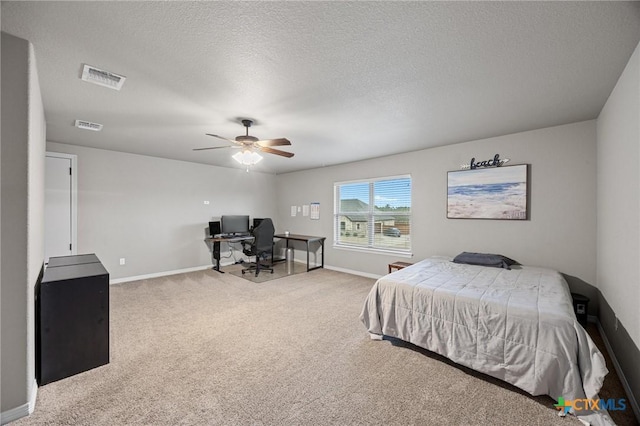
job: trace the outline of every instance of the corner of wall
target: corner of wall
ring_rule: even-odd
[[[596,265],[597,286],[599,293],[599,321],[603,337],[611,354],[626,391],[632,400],[631,404],[639,421],[640,375],[640,315],[637,302],[640,298],[640,268],[637,263],[629,260],[640,258],[640,192],[637,183],[640,179],[640,127],[638,123],[640,112],[640,42],[635,49],[597,119],[597,151],[596,155],[597,173],[596,192],[597,196]]]
[[[2,109],[2,200],[1,234],[2,262],[5,266],[2,270],[2,337],[1,356],[2,362],[1,398],[2,423],[28,414],[33,410],[37,388],[35,381],[35,323],[34,290],[43,267],[44,255],[44,156],[46,123],[35,61],[35,53],[30,42],[3,32],[2,37],[2,102],[12,107]]]

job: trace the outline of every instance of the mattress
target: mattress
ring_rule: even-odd
[[[443,258],[429,258],[380,278],[374,285],[367,297],[360,317],[372,337],[385,335],[398,338],[447,357],[457,363],[508,382],[533,395],[548,395],[556,400],[560,397],[569,400],[584,398],[596,398],[607,372],[604,358],[575,316],[570,291],[564,278],[556,270],[518,265],[510,270],[498,268],[458,264]]]

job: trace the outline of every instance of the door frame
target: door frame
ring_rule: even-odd
[[[70,182],[71,184],[71,242],[72,246],[71,255],[77,255],[77,174],[77,155],[73,154],[69,154],[46,151],[46,157],[60,158],[69,159],[71,163],[71,169],[72,169]]]

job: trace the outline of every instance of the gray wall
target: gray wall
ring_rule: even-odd
[[[2,85],[1,176],[1,262],[3,266],[1,272],[1,407],[4,422],[27,414],[36,392],[35,380],[34,337],[34,289],[43,265],[44,257],[44,214],[44,168],[45,122],[33,47],[28,41],[2,33]],[[5,418],[7,412],[11,418]]]
[[[595,170],[596,140],[595,120],[464,143],[342,165],[281,175],[277,176],[279,222],[293,232],[327,236],[326,263],[331,266],[377,275],[386,273],[387,264],[399,258],[394,255],[365,253],[333,248],[333,182],[411,173],[413,185],[413,227],[412,232],[413,262],[431,255],[454,256],[462,251],[473,251],[501,253],[528,265],[538,265],[557,269],[588,288],[595,284],[595,233],[596,221]],[[480,159],[490,159],[497,153],[512,160],[509,164],[530,164],[530,220],[523,221],[446,219],[447,191],[447,171],[456,170],[473,157]],[[318,222],[302,216],[290,217],[290,206],[308,204],[315,201],[321,202],[321,218]]]
[[[604,331],[610,341],[637,402],[640,398],[640,325],[640,90],[640,43],[628,63],[597,120],[597,192],[598,196],[597,207],[598,218],[597,241],[597,285],[603,297],[602,306],[607,308],[600,317]],[[640,417],[640,410],[635,413]]]
[[[598,287],[619,317],[626,325],[636,345],[640,346],[640,153],[640,48],[638,46],[610,96],[597,121],[598,139],[597,157],[598,161],[597,187],[598,193],[598,231],[597,235],[598,247]]]
[[[275,188],[275,175],[266,174],[151,157],[48,142],[47,151],[78,155],[78,253],[96,253],[110,273],[111,280],[192,268],[211,264],[210,254],[204,242],[204,229],[210,220],[224,214],[247,214],[253,217],[274,217],[276,213]],[[119,258],[126,258],[125,266],[119,266]],[[211,202],[205,206],[204,200]]]

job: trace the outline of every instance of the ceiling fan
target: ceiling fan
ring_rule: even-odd
[[[242,153],[245,153],[249,155],[258,151],[266,153],[278,155],[284,157],[290,158],[294,156],[293,153],[271,148],[275,146],[284,146],[291,145],[291,143],[288,139],[284,138],[261,140],[253,136],[250,136],[248,132],[254,121],[247,119],[240,120],[246,129],[246,134],[238,136],[233,140],[214,134],[206,134],[209,136],[215,137],[232,143],[232,145],[213,147],[197,148],[192,150],[196,151],[226,148],[231,148],[242,149]]]

